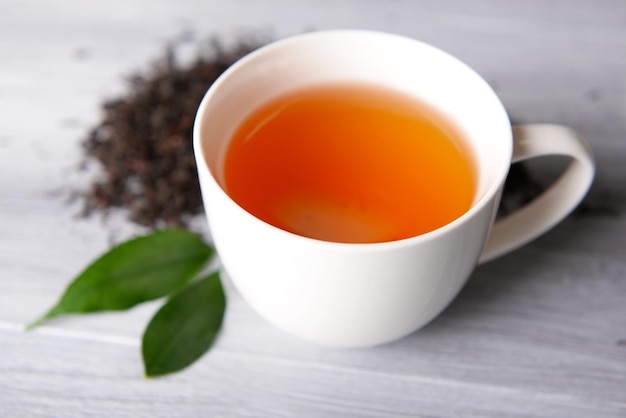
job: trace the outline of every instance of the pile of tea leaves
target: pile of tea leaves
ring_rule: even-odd
[[[112,208],[126,209],[132,222],[149,227],[186,227],[191,218],[203,210],[192,146],[192,130],[195,113],[204,94],[217,77],[239,58],[260,46],[261,41],[247,37],[228,47],[215,38],[198,48],[197,56],[184,66],[177,61],[177,47],[168,44],[163,55],[145,73],[135,73],[128,78],[128,91],[124,96],[105,101],[102,105],[103,118],[99,124],[91,129],[83,143],[86,161],[97,160],[102,169],[102,173],[84,194],[83,214],[87,215],[97,212],[105,212]]]
[[[192,145],[192,131],[194,119],[199,103],[209,87],[227,68],[244,55],[266,43],[268,39],[247,36],[228,46],[215,38],[203,43],[192,60],[184,66],[178,62],[176,42],[167,46],[162,56],[155,61],[147,71],[134,73],[127,80],[127,92],[121,97],[102,102],[102,120],[88,134],[83,143],[85,162],[97,161],[103,172],[83,194],[83,214],[105,213],[112,208],[126,209],[131,221],[148,228],[169,227],[188,227],[192,218],[202,212],[202,202]],[[522,164],[514,164],[505,186],[499,215],[503,216],[529,201],[541,192]]]

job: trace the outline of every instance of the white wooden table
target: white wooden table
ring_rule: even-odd
[[[0,1],[0,417],[60,416],[155,417],[191,416],[312,417],[455,417],[459,416],[626,417],[626,2],[621,0],[579,1],[378,1],[302,0],[298,1],[108,0],[104,2],[5,0]],[[88,182],[76,168],[80,158],[79,143],[99,118],[99,103],[124,91],[123,76],[142,68],[161,53],[166,41],[194,32],[199,40],[213,33],[230,40],[242,31],[273,31],[274,38],[312,29],[348,27],[391,31],[434,43],[470,64],[494,86],[514,119],[521,122],[555,122],[572,126],[588,138],[597,157],[598,176],[585,205],[591,209],[583,216],[572,216],[554,230],[523,249],[477,269],[457,300],[432,325],[400,341],[373,349],[345,350],[321,348],[291,338],[262,321],[229,286],[229,304],[223,333],[214,349],[188,370],[163,379],[143,380],[138,339],[156,305],[149,304],[129,312],[59,320],[27,334],[21,328],[53,303],[70,279],[114,240],[120,240],[138,231],[116,215],[108,221],[76,219],[77,206],[63,201],[68,191]]]

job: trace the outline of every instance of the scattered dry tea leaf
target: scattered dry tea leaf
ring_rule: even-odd
[[[158,61],[146,75],[136,74],[129,78],[127,95],[102,103],[103,120],[90,131],[83,145],[87,160],[96,159],[103,169],[103,175],[95,181],[85,195],[84,213],[88,214],[114,207],[129,209],[131,220],[145,226],[187,226],[190,217],[201,212],[202,204],[192,146],[192,129],[195,113],[204,94],[217,77],[240,57],[261,45],[259,41],[241,40],[233,46],[227,47],[216,41],[208,43],[191,63],[186,65],[178,65],[173,46],[167,49],[164,57]]]

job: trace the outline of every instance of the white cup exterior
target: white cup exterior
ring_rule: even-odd
[[[513,143],[510,123],[502,104],[487,83],[469,67],[441,50],[415,40],[395,35],[366,31],[327,31],[300,35],[273,43],[254,52],[233,65],[209,89],[199,108],[194,129],[194,147],[208,224],[223,267],[243,297],[257,312],[279,328],[304,339],[325,345],[351,347],[370,346],[392,341],[415,331],[430,321],[447,306],[460,290],[476,265],[493,222],[503,184],[511,162]],[[350,244],[327,242],[299,236],[265,223],[238,206],[223,190],[223,158],[229,141],[236,128],[250,112],[273,97],[298,88],[331,82],[364,82],[402,91],[438,109],[461,131],[474,155],[478,182],[476,197],[471,209],[450,224],[431,232],[399,241],[369,244]]]

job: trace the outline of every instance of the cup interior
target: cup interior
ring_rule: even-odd
[[[476,174],[477,186],[473,206],[497,192],[502,184],[509,168],[512,151],[511,126],[503,106],[491,88],[476,72],[454,57],[434,47],[415,40],[395,35],[365,31],[328,31],[307,34],[285,39],[263,47],[240,60],[222,75],[209,90],[199,108],[194,133],[197,150],[201,149],[208,169],[215,181],[223,187],[223,164],[229,141],[238,127],[249,114],[267,101],[291,91],[320,84],[348,82],[372,84],[400,91],[428,104],[440,112],[462,134],[473,157]]]

